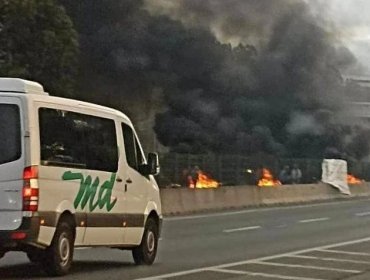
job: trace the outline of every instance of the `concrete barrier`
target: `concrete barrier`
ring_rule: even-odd
[[[164,215],[177,215],[204,212],[205,211],[216,211],[230,209],[235,209],[273,205],[279,205],[296,204],[339,199],[347,199],[370,196],[370,183],[366,183],[350,186],[351,196],[340,194],[338,190],[324,183],[318,184],[292,185],[286,185],[274,187],[240,186],[231,186],[233,187],[224,186],[217,189],[189,189],[185,188],[167,189],[161,189],[162,209]]]

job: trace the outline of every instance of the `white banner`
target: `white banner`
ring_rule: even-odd
[[[329,184],[337,188],[341,193],[349,195],[351,194],[348,186],[347,179],[347,163],[345,160],[331,159],[324,159],[322,165],[322,182]]]

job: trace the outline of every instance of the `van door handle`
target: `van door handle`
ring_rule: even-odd
[[[129,177],[127,180],[126,178],[126,183],[124,187],[124,191],[127,192],[127,184],[131,184],[132,182],[132,181]]]
[[[117,177],[116,180],[118,182],[122,182],[123,180],[119,177]]]

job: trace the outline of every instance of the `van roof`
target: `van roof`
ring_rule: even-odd
[[[127,116],[125,114],[118,110],[108,107],[92,103],[77,100],[73,99],[58,97],[53,96],[49,96],[46,98],[42,96],[37,95],[33,95],[32,98],[35,101],[50,103],[55,104],[62,104],[72,108],[84,108],[93,109],[98,111],[107,113],[118,116],[122,118],[127,122],[131,124],[131,122]]]
[[[42,85],[36,82],[21,79],[17,78],[0,78],[0,92],[9,92],[18,93],[33,94],[37,94],[48,95],[44,90]]]
[[[44,102],[54,104],[61,104],[70,107],[73,112],[72,108],[81,108],[92,109],[101,112],[107,113],[123,118],[127,123],[131,124],[131,122],[127,116],[125,114],[118,110],[108,107],[99,105],[92,103],[66,98],[51,96],[47,96],[47,97],[39,95],[30,95],[30,99],[31,97],[33,101]]]
[[[125,114],[118,110],[108,107],[99,105],[92,103],[80,101],[79,100],[52,96],[45,92],[42,85],[36,82],[15,78],[0,78],[0,93],[7,93],[12,95],[27,94],[29,98],[35,101],[50,103],[55,104],[61,104],[76,108],[88,108],[103,112],[109,113],[120,117],[124,119],[127,123],[131,124],[130,120]]]

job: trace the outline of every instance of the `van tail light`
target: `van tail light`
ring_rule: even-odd
[[[39,191],[37,179],[38,179],[38,167],[36,166],[25,167],[23,174],[23,190],[22,194],[23,198],[23,211],[30,211],[34,212],[38,210],[39,196]]]
[[[23,180],[37,179],[38,177],[38,166],[29,166],[24,169],[23,176]]]
[[[11,234],[11,239],[14,240],[22,240],[26,238],[27,236],[28,235],[24,232],[15,232]]]

